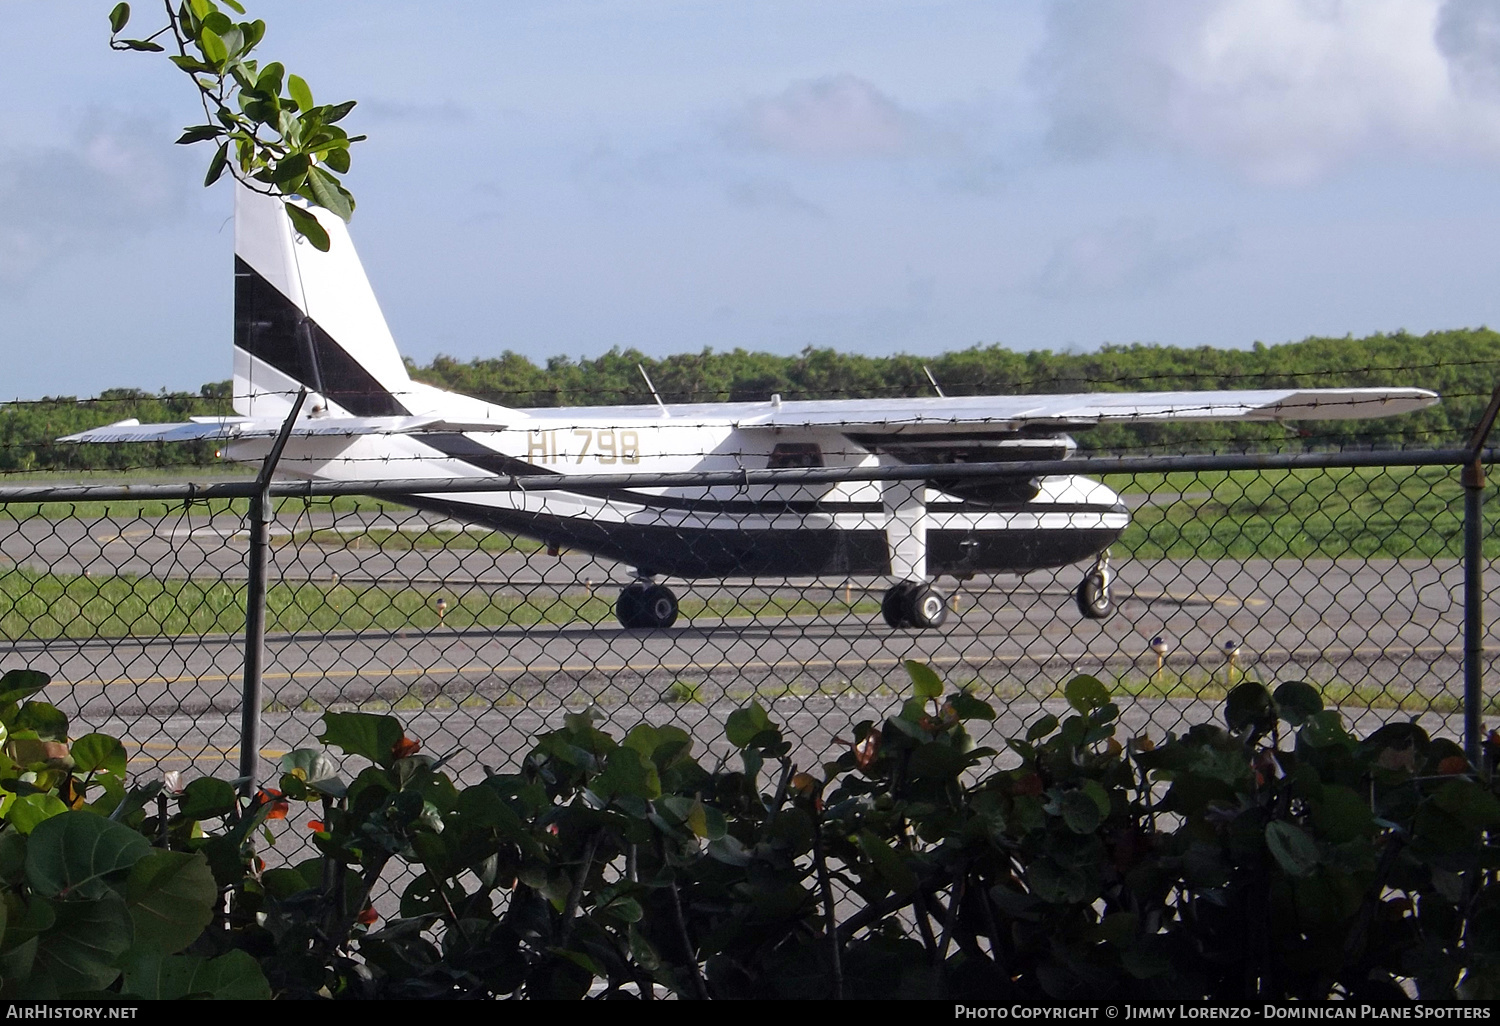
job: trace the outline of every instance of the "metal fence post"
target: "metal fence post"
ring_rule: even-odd
[[[1484,652],[1483,496],[1486,480],[1483,464],[1483,448],[1500,412],[1500,385],[1497,385],[1469,443],[1469,459],[1462,469],[1462,483],[1465,491],[1464,514],[1464,745],[1467,758],[1474,767],[1482,767],[1482,676]]]
[[[1483,639],[1483,539],[1482,520],[1485,477],[1482,465],[1478,461],[1463,466],[1462,478],[1465,491],[1464,510],[1464,747],[1471,765],[1481,766],[1481,732]]]
[[[270,482],[295,422],[308,394],[304,388],[298,395],[270,450],[257,477],[257,489],[250,499],[250,541],[247,570],[248,576],[239,772],[240,792],[247,797],[253,794],[257,787],[260,738],[269,543],[274,507],[270,489]]]

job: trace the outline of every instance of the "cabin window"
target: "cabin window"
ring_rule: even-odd
[[[775,445],[768,459],[768,469],[805,468],[823,467],[824,463],[820,447],[817,443],[783,443]]]

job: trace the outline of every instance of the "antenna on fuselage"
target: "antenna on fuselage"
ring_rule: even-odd
[[[670,415],[666,407],[649,376],[645,370],[642,364],[638,363],[637,368],[647,385],[656,402],[660,408],[662,417],[669,417]]]
[[[928,367],[924,363],[923,368],[925,374],[940,398],[947,398],[941,387]]]

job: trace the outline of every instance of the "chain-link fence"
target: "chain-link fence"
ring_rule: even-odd
[[[513,762],[562,711],[597,706],[617,732],[643,720],[680,723],[711,744],[729,712],[754,699],[769,707],[799,741],[802,764],[828,758],[857,721],[890,713],[906,693],[905,659],[921,660],[1005,710],[995,730],[1014,734],[1078,672],[1096,674],[1113,689],[1130,733],[1160,733],[1212,718],[1224,693],[1242,679],[1311,681],[1356,723],[1415,718],[1475,744],[1481,718],[1498,710],[1479,689],[1494,657],[1479,634],[1495,618],[1474,578],[1500,554],[1500,542],[1475,516],[1483,496],[1476,478],[1463,479],[1464,452],[1072,460],[998,467],[778,470],[739,475],[613,479],[611,485],[679,499],[629,522],[651,545],[638,560],[588,555],[620,527],[589,516],[589,480],[498,479],[410,496],[412,482],[274,483],[263,579],[256,556],[256,483],[0,488],[0,623],[6,668],[25,665],[53,675],[47,698],[73,718],[73,735],[96,729],[126,739],[137,775],[178,768],[236,776],[245,739],[262,754],[257,783],[272,778],[279,753],[314,743],[324,709],[390,710],[460,775]],[[928,492],[926,542],[943,611],[934,629],[889,626],[891,578],[871,568],[885,558],[880,493],[933,474],[935,490],[994,474],[1042,484],[1082,473],[1114,494],[1108,567],[1094,559],[1101,524],[1078,511],[1033,515],[1025,502],[990,502],[989,522]],[[540,540],[475,526],[450,515],[458,498],[484,487],[526,514]],[[653,571],[677,608],[668,627],[622,627],[644,599],[640,573]],[[836,487],[871,511],[842,522],[806,496]],[[716,577],[673,578],[673,559],[688,551]],[[264,593],[265,628],[259,649],[245,626]],[[1108,576],[1108,603],[1085,582],[1099,571]],[[791,576],[765,569],[790,558],[807,571]],[[1002,556],[1025,573],[985,571]],[[740,530],[710,537],[702,529],[728,523]]]

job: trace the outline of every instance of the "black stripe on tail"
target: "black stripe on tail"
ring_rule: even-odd
[[[352,356],[238,255],[235,259],[235,322],[234,345],[357,416],[406,416],[410,412],[393,396]]]

